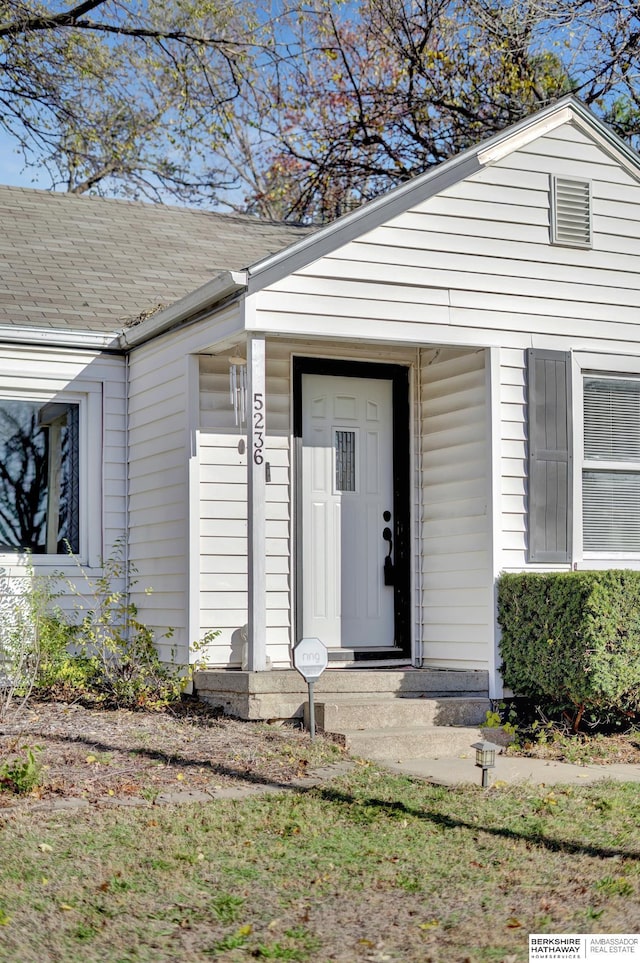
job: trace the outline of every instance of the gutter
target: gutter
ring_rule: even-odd
[[[120,353],[120,347],[117,332],[109,333],[64,328],[41,328],[13,325],[0,326],[0,343],[17,343],[21,345],[41,345],[79,349],[110,350]]]
[[[119,346],[124,350],[141,344],[199,315],[223,301],[247,289],[247,273],[243,271],[224,271],[184,297],[154,314],[140,323],[124,330],[119,336]]]

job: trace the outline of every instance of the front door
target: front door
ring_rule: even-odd
[[[301,373],[301,469],[299,509],[302,517],[302,635],[318,637],[330,648],[369,649],[394,645],[396,630],[396,607],[392,575],[384,573],[385,555],[392,555],[394,532],[393,381],[389,378],[348,377],[344,375]]]

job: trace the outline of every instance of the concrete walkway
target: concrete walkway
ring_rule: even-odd
[[[586,785],[602,780],[611,779],[619,781],[640,782],[640,765],[615,764],[607,765],[577,765],[545,760],[497,755],[495,768],[489,770],[490,784],[501,785],[527,782],[545,786],[561,784]],[[473,753],[463,756],[428,759],[404,759],[400,761],[379,763],[391,771],[422,778],[436,784],[453,785],[481,782],[481,770],[475,766]]]

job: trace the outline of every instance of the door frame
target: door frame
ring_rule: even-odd
[[[292,356],[294,462],[293,466],[294,536],[295,568],[294,572],[295,632],[294,646],[300,639],[303,631],[302,528],[302,377],[305,373],[339,377],[387,380],[392,382],[392,403],[393,513],[393,529],[395,582],[394,587],[394,643],[403,658],[411,659],[411,500],[411,435],[409,389],[409,366],[404,365],[350,360]],[[375,657],[375,653],[364,650],[359,658]]]

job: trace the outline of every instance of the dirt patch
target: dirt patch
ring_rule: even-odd
[[[597,735],[579,734],[570,736],[560,732],[550,734],[546,741],[524,741],[517,746],[507,748],[506,755],[529,757],[582,765],[594,765],[627,764],[640,765],[640,732],[621,734]]]
[[[339,748],[319,737],[313,745],[302,728],[251,723],[220,717],[215,711],[194,700],[186,700],[178,712],[136,712],[98,708],[55,702],[33,702],[19,717],[0,723],[0,763],[24,753],[24,747],[31,747],[42,767],[40,785],[23,800],[28,807],[29,802],[60,798],[81,798],[93,803],[115,797],[140,797],[152,801],[161,793],[183,791],[215,792],[221,788],[257,786],[278,787],[305,776],[308,770],[341,757]],[[0,791],[0,810],[16,803],[15,794]]]

